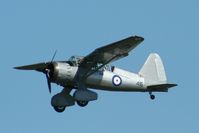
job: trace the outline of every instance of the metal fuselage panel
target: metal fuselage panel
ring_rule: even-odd
[[[141,92],[146,91],[146,87],[144,85],[144,78],[139,76],[140,75],[134,74],[132,72],[131,77],[125,76],[118,73],[110,72],[112,71],[106,71],[106,70],[102,72],[99,71],[88,77],[86,81],[86,85],[90,88],[103,90],[112,91],[139,91]],[[117,83],[114,83],[115,82]]]
[[[97,89],[111,91],[139,91],[141,92],[146,91],[146,87],[144,84],[144,78],[139,76],[139,75],[133,73],[117,68],[116,67],[114,71],[102,70],[104,71],[100,70],[89,76],[86,80],[84,79],[86,87],[94,89]],[[69,64],[65,63],[57,63],[55,66],[54,83],[55,83],[62,86],[77,86],[75,79],[78,73],[78,67],[74,66],[70,66]]]

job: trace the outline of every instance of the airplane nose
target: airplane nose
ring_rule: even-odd
[[[52,79],[54,74],[55,66],[54,68],[54,63],[50,63],[47,67],[47,69],[50,79]]]
[[[53,79],[54,72],[55,68],[54,67],[54,63],[50,63],[45,70],[46,77],[49,91],[51,94],[51,82]]]

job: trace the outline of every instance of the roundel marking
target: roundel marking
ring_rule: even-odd
[[[112,81],[113,85],[118,86],[120,86],[122,84],[122,80],[118,75],[114,75],[112,79]]]

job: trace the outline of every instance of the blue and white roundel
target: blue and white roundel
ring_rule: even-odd
[[[114,75],[112,79],[112,81],[113,85],[118,86],[120,86],[122,82],[122,80],[118,75]]]

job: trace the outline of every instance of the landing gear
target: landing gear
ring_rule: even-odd
[[[55,95],[51,98],[51,104],[55,111],[59,113],[64,112],[64,111],[66,108],[67,107],[75,105],[75,100],[70,94],[70,93],[72,89],[70,88],[65,88],[62,90],[63,91]]]
[[[151,100],[154,100],[155,99],[155,95],[150,95]]]
[[[87,89],[88,88],[82,88],[84,89],[79,89],[74,92],[73,97],[78,105],[81,107],[85,107],[88,103],[88,102],[92,101],[97,100],[97,93]],[[83,87],[85,87],[84,84]]]
[[[154,100],[155,99],[155,95],[152,94],[152,92],[149,92],[149,93],[151,100]]]
[[[53,106],[54,110],[59,113],[61,113],[65,110],[66,106]]]
[[[81,107],[85,107],[88,103],[88,101],[76,101],[79,106]]]

